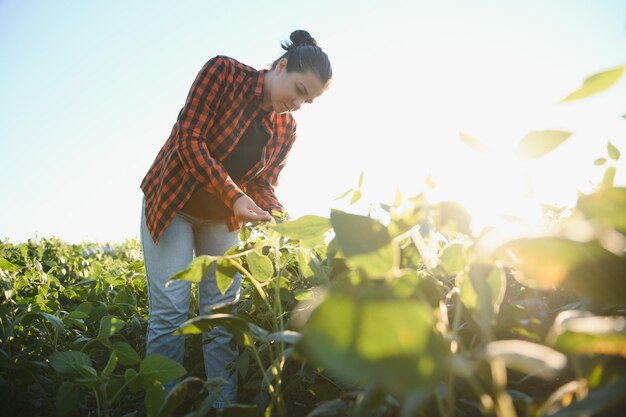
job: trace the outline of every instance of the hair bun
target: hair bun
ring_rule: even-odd
[[[310,35],[308,31],[304,30],[296,30],[291,33],[290,37],[291,43],[287,44],[281,44],[282,48],[286,50],[300,46],[308,45],[313,46],[318,46],[314,38]]]

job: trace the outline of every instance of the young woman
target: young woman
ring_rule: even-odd
[[[274,193],[278,177],[296,137],[296,122],[291,114],[305,103],[310,103],[327,89],[332,77],[332,69],[328,58],[308,32],[299,29],[290,35],[291,42],[281,46],[287,51],[268,68],[258,71],[229,57],[217,56],[208,61],[197,76],[168,139],[160,151],[141,184],[144,194],[141,224],[141,238],[148,283],[149,309],[146,354],[159,353],[182,364],[184,353],[184,337],[172,334],[188,317],[191,283],[177,280],[166,288],[165,283],[177,272],[187,268],[194,255],[221,255],[238,241],[238,229],[243,222],[270,220],[270,210],[284,210]],[[221,376],[230,383],[222,390],[230,402],[236,401],[237,373],[229,373],[226,367],[238,354],[228,346],[231,339],[229,331],[217,328],[204,335],[203,353],[207,378]],[[218,290],[213,269],[199,284],[199,301],[201,314],[209,313],[213,305],[237,301],[241,282],[239,275],[224,295]],[[175,383],[170,383],[165,386],[167,395]],[[223,401],[217,400],[213,407],[223,407]]]

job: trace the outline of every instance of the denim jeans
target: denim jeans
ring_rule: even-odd
[[[188,319],[191,290],[191,283],[187,281],[174,281],[165,289],[165,284],[175,273],[187,268],[195,255],[222,255],[231,247],[239,242],[238,232],[230,232],[224,222],[202,220],[181,212],[177,214],[160,239],[158,245],[154,244],[146,225],[145,200],[142,205],[141,228],[141,238],[148,284],[149,316],[146,343],[146,355],[157,353],[183,364],[185,336],[171,334]],[[232,337],[230,332],[222,328],[215,328],[203,335],[203,350],[205,370],[207,378],[221,377],[228,381],[228,385],[222,387],[222,391],[229,401],[236,402],[237,386],[237,372],[229,373],[225,367],[238,356],[237,350],[229,347]],[[198,285],[198,297],[200,314],[208,314],[214,305],[238,301],[241,277],[238,273],[230,288],[222,295],[218,288],[215,277],[215,266]],[[166,396],[178,381],[172,381],[165,384]],[[222,408],[224,404],[220,397],[212,406]]]

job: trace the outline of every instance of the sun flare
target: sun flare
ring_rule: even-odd
[[[535,196],[533,178],[524,163],[509,154],[498,153],[494,154],[477,156],[478,160],[467,161],[472,166],[460,167],[457,172],[449,171],[435,180],[440,184],[432,193],[437,200],[449,199],[461,203],[469,212],[472,218],[472,226],[474,233],[478,233],[485,227],[489,226],[503,228],[514,226],[519,227],[531,228],[537,225],[541,217],[541,205]]]

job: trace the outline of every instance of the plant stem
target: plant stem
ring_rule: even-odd
[[[241,273],[248,278],[259,294],[259,295],[266,305],[270,311],[274,310],[270,303],[264,290],[259,283],[244,267],[238,263],[232,263],[239,271]]]
[[[444,408],[443,403],[439,394],[435,392],[435,396],[437,408],[441,417],[447,417],[447,415]]]
[[[278,404],[278,411],[280,416],[286,416],[286,408],[282,393],[282,378],[281,378],[284,360],[284,342],[279,339],[278,348],[278,359],[272,362],[275,363],[274,369],[275,371],[276,393],[277,395],[276,400]],[[275,284],[275,296],[276,312],[278,319],[278,327],[280,332],[284,331],[284,327],[282,303],[280,295],[280,285],[284,268],[280,264],[280,258],[281,254],[279,249],[275,244],[274,249],[277,274]],[[270,352],[272,351],[270,346]]]
[[[271,382],[267,376],[266,372],[256,347],[253,343],[250,347],[252,349],[255,360],[261,371],[264,380],[268,387],[268,390],[272,396],[274,393],[274,388],[271,384]]]
[[[124,383],[113,396],[110,401],[111,404],[113,404],[117,398],[121,393],[126,386],[132,381],[136,378],[137,378],[138,374],[137,374]]]
[[[96,389],[94,388],[92,388],[92,390],[94,394],[96,399],[97,409],[97,416],[99,417],[101,416],[100,409],[100,402],[98,393]]]

